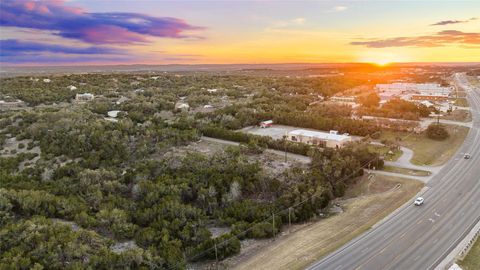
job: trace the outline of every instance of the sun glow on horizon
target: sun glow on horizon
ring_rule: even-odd
[[[409,59],[406,57],[397,53],[387,52],[377,52],[367,51],[369,52],[364,52],[360,58],[359,56],[359,62],[370,63],[381,67],[400,62],[409,62]]]
[[[386,66],[391,64],[394,62],[392,62],[387,59],[378,59],[380,60],[376,60],[371,63],[374,64],[378,66],[383,66],[381,67]]]

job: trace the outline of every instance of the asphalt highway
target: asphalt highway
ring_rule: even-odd
[[[312,265],[307,269],[329,270],[352,269],[364,269],[368,270],[385,269],[413,270],[418,269],[434,269],[457,245],[480,219],[480,90],[470,85],[463,74],[455,74],[455,79],[458,85],[466,90],[472,113],[473,123],[465,142],[451,160],[428,182],[422,195],[425,199],[425,203],[421,206],[416,206],[412,203],[403,207],[383,222]],[[468,159],[463,158],[464,153],[470,153],[472,157]]]

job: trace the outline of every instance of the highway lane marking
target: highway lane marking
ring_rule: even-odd
[[[403,233],[399,238],[401,239],[402,238],[407,234],[405,233]]]
[[[418,260],[421,256],[420,255],[416,257],[415,257],[414,261]]]
[[[333,270],[335,270],[339,269],[344,265],[340,265]]]
[[[419,221],[418,220],[416,224],[420,224],[424,221],[420,220]]]
[[[433,242],[434,245],[439,239],[437,237]]]

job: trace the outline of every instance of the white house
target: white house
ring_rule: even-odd
[[[118,110],[111,110],[113,111],[108,111],[107,113],[108,117],[115,118],[117,118],[119,113],[122,111]]]
[[[427,107],[431,107],[435,105],[431,102],[426,100],[424,100],[418,103],[425,105]]]
[[[341,135],[336,131],[332,130],[328,133],[324,132],[313,131],[301,129],[296,129],[298,130],[293,130],[287,133],[287,139],[293,142],[298,142],[323,147],[335,148],[339,148],[352,141],[350,136],[345,134]]]
[[[215,93],[219,90],[217,89],[207,89],[207,92],[211,93]]]
[[[0,100],[0,110],[4,110],[11,109],[19,107],[25,107],[26,105],[27,104],[23,101],[18,99],[14,100],[10,100],[4,101],[6,100]]]
[[[356,97],[352,96],[334,96],[330,98],[331,101],[343,103],[355,103],[356,99]]]
[[[130,100],[130,99],[124,96],[121,96],[116,102],[117,105],[119,105],[129,100]]]
[[[188,104],[189,103],[181,102],[177,102],[175,105],[175,109],[178,110],[184,111],[188,111],[190,107]]]
[[[78,88],[72,85],[70,85],[66,87],[68,88],[68,89],[72,91],[77,89]]]
[[[47,78],[42,80],[44,81],[43,82],[47,83],[51,82],[51,80]]]
[[[94,95],[90,93],[84,93],[82,94],[76,94],[75,99],[76,102],[82,102],[89,101],[94,99]]]

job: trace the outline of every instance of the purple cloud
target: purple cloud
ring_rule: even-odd
[[[52,64],[56,65],[61,64],[66,64],[97,63],[104,64],[127,63],[136,59],[131,56],[119,56],[111,57],[107,55],[66,55],[62,56],[56,55],[28,55],[23,55],[7,56],[0,58],[0,63],[4,63],[6,65],[31,64],[35,64],[48,65]]]
[[[467,20],[448,20],[440,21],[430,25],[431,26],[440,26],[453,24],[466,23],[479,19],[474,17]]]
[[[21,41],[13,39],[7,39],[5,40],[0,40],[0,62],[5,63],[66,63],[89,62],[97,62],[101,61],[118,62],[132,60],[132,57],[127,55],[125,51],[114,48],[102,46],[95,46],[81,47],[60,45],[26,41]]]
[[[384,39],[370,39],[366,41],[357,41],[349,43],[352,45],[358,45],[373,48],[400,47],[438,47],[450,45],[454,44],[461,45],[480,45],[480,33],[470,33],[454,30],[444,30],[431,35],[424,36],[408,37],[399,37]]]
[[[66,6],[64,2],[60,0],[35,1],[19,0],[21,1],[7,0],[3,0],[0,11],[0,26],[28,28],[34,29],[55,31],[55,34],[62,37],[74,39],[94,44],[119,44],[148,43],[147,37],[184,38],[194,37],[184,33],[186,31],[204,29],[201,27],[193,26],[180,19],[167,17],[155,17],[137,13],[118,13],[114,12],[106,13],[89,13],[80,8]]]
[[[13,39],[7,39],[5,40],[0,40],[0,56],[11,56],[23,54],[31,54],[43,52],[86,55],[84,54],[123,54],[120,50],[112,48],[106,47],[95,46],[87,47],[77,47],[60,45],[43,43],[25,41],[21,41]]]

